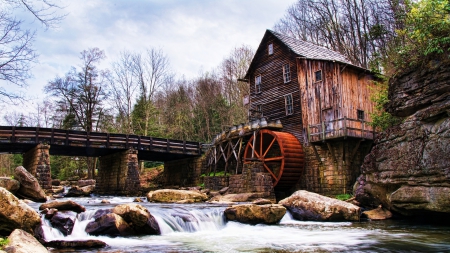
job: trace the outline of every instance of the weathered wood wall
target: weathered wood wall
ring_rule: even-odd
[[[256,51],[255,60],[256,64],[249,73],[250,91],[250,98],[251,108],[256,110],[257,106],[261,104],[263,115],[271,120],[280,120],[283,126],[283,131],[291,133],[301,141],[302,135],[301,110],[300,103],[300,94],[297,79],[297,72],[296,55],[277,39],[272,35],[268,35],[261,43],[263,50]],[[286,115],[285,102],[285,96],[292,93],[293,101],[293,115]],[[283,65],[290,64],[291,82],[284,83],[283,72]],[[255,92],[255,77],[261,74],[261,93]],[[273,55],[268,55],[268,45],[273,43]]]

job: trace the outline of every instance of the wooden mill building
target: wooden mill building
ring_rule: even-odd
[[[265,168],[273,177],[275,189],[289,191],[303,189],[327,195],[351,193],[354,182],[360,173],[359,169],[365,156],[370,150],[375,133],[367,122],[371,121],[370,115],[374,106],[370,99],[370,92],[374,77],[370,71],[353,64],[340,53],[300,40],[267,30],[264,35],[244,79],[250,84],[250,95],[247,101],[249,108],[249,120],[259,120],[260,128],[256,128],[247,139],[243,138],[246,146],[243,156],[234,155],[238,162],[244,163],[256,160],[263,162]],[[218,146],[222,151],[223,157],[230,156],[232,152],[224,152],[226,148],[238,147],[237,142],[231,141],[227,147]],[[266,122],[281,121],[282,129],[266,126]],[[217,153],[216,161],[222,157]]]

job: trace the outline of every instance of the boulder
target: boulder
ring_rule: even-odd
[[[148,202],[149,201],[153,202],[157,202],[174,203],[183,200],[191,199],[194,202],[202,202],[207,200],[208,198],[206,194],[201,193],[197,191],[180,190],[166,189],[161,189],[163,190],[150,191],[147,195]]]
[[[0,177],[0,187],[2,187],[11,192],[14,193],[20,188],[20,184],[19,181],[16,180],[9,177]]]
[[[82,240],[64,241],[56,240],[54,241],[46,242],[43,244],[47,247],[49,247],[59,249],[69,248],[72,249],[80,249],[99,248],[103,248],[107,246],[108,245],[104,242],[99,240]]]
[[[91,195],[95,188],[95,185],[89,185],[87,186],[82,187],[76,186],[74,186],[69,189],[66,195],[66,197],[80,197],[85,196],[87,197]]]
[[[268,196],[263,196],[259,193],[240,193],[236,194],[228,194],[221,196],[223,195],[217,195],[210,199],[209,202],[229,203],[236,202],[248,202],[259,199],[263,197],[267,197]]]
[[[53,193],[59,194],[60,193],[64,193],[64,189],[65,190],[63,186],[52,186],[52,189]]]
[[[101,202],[103,204],[110,204],[110,201],[106,199],[102,199]]]
[[[371,220],[383,220],[388,219],[392,217],[392,213],[388,210],[384,208],[381,205],[377,208],[372,210],[366,211],[365,211],[361,214]]]
[[[132,201],[135,202],[143,202],[143,200],[141,198],[137,197]]]
[[[220,194],[223,195],[229,190],[229,187],[225,187],[220,190],[219,191]]]
[[[256,205],[254,204],[243,204],[239,205],[236,205],[226,208],[224,212],[227,219],[233,221],[237,221],[242,223],[253,224],[257,224],[261,223],[266,224],[276,224],[282,219],[286,212],[286,208],[281,205],[275,204]]]
[[[39,226],[41,222],[39,214],[31,207],[13,195],[12,193],[1,187],[0,188],[0,235],[9,235],[13,230],[17,229],[21,229],[27,231],[25,232],[33,233],[34,229]]]
[[[56,209],[52,208],[50,209],[46,209],[42,210],[42,212],[40,213],[44,214],[46,219],[50,219],[59,211]]]
[[[86,180],[78,180],[78,186],[81,187],[93,185],[95,186],[96,184],[96,180],[92,179],[88,179]]]
[[[15,229],[9,236],[7,245],[5,245],[4,250],[9,253],[48,253],[48,250],[31,234],[23,230],[19,229]]]
[[[50,220],[52,227],[57,229],[66,236],[71,234],[75,223],[76,215],[75,213],[67,212],[56,212],[52,217]]]
[[[128,222],[137,234],[161,234],[160,229],[158,224],[156,220],[150,213],[146,208],[138,204],[131,203],[129,204],[125,204],[119,205],[113,208],[112,212],[116,214],[121,216],[126,222]]]
[[[19,167],[16,167],[14,172],[14,176],[20,183],[20,187],[17,192],[18,195],[27,198],[37,202],[44,202],[48,199],[46,199],[46,195],[45,193],[41,187],[37,179],[22,166],[17,166]]]
[[[95,220],[106,214],[112,213],[112,209],[99,209],[94,213],[95,214],[91,217]]]
[[[272,201],[271,201],[267,199],[264,199],[260,198],[258,199],[257,199],[251,202],[253,203],[251,204],[260,205],[273,204]]]
[[[359,221],[360,215],[360,208],[350,203],[343,201],[303,190],[300,190],[295,192],[289,197],[278,202],[286,207],[291,213],[294,219],[301,220],[326,221],[341,221],[345,220],[354,221]]]
[[[122,217],[118,215],[113,213],[109,213],[102,216],[98,218],[93,221],[88,223],[85,229],[86,232],[91,235],[101,235],[114,236],[112,237],[119,236],[127,236],[135,234],[133,230],[129,225]]]
[[[83,206],[71,200],[67,200],[65,201],[54,201],[42,204],[39,208],[39,210],[49,209],[54,208],[60,211],[73,211],[77,213],[80,213],[86,211],[86,208]]]

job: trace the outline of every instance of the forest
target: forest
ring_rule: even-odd
[[[102,48],[88,48],[79,53],[79,61],[62,76],[56,76],[47,83],[44,92],[53,99],[46,98],[36,106],[35,111],[29,114],[13,113],[2,116],[7,125],[69,129],[100,132],[123,133],[196,141],[207,143],[224,128],[247,121],[249,108],[243,105],[243,98],[249,94],[248,83],[241,79],[245,74],[256,49],[242,44],[226,55],[218,66],[191,79],[183,78],[171,68],[170,60],[161,48],[151,47],[142,52],[122,51],[119,59],[107,68],[99,67],[106,56]],[[445,0],[297,0],[271,29],[290,36],[317,44],[342,53],[354,64],[370,70],[386,80],[400,70],[421,64],[428,59],[438,59],[449,52],[450,40],[450,2]],[[0,80],[9,85],[23,86],[35,57],[29,31],[22,30],[16,20],[2,10],[0,17],[0,45],[5,49],[0,56]],[[53,157],[52,162],[52,172],[54,177],[64,178],[85,173],[85,158]],[[375,120],[378,127],[385,128],[396,122],[385,113],[382,105],[387,102],[387,81],[380,84],[380,89],[374,92],[374,99],[378,104]],[[0,175],[8,175],[15,166],[21,162],[18,155],[0,155]],[[19,102],[22,96],[0,89],[1,102],[5,104]],[[38,12],[32,14],[48,23],[64,17],[41,17]],[[7,1],[19,5],[21,1]],[[29,49],[18,52],[20,47]],[[13,55],[23,55],[19,59]]]

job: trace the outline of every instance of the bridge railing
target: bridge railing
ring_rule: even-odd
[[[202,153],[200,143],[187,141],[158,138],[146,136],[133,135],[110,133],[90,132],[90,133],[82,131],[56,129],[52,128],[0,126],[0,143],[46,143],[52,145],[60,145],[82,147],[104,148],[115,149],[131,149],[164,152],[190,154],[196,155]]]

